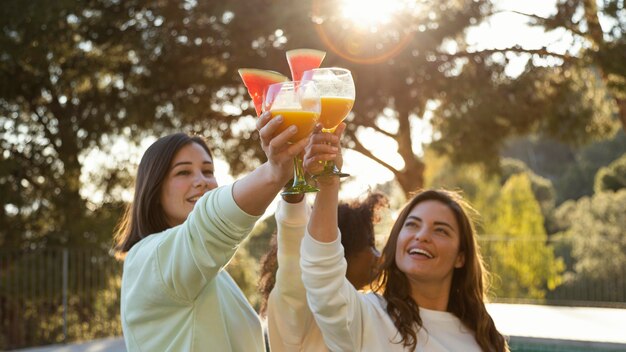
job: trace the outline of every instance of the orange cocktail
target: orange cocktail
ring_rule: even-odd
[[[318,68],[305,71],[302,77],[302,81],[314,81],[319,92],[321,107],[320,121],[324,132],[330,133],[334,132],[335,128],[345,119],[353,107],[355,99],[355,87],[351,72],[343,68],[332,67],[330,68]],[[331,176],[345,177],[350,175],[340,172],[333,161],[325,162],[324,170],[318,175],[312,177]]]
[[[275,133],[281,133],[286,129],[292,126],[297,126],[297,132],[290,138],[288,142],[295,143],[307,138],[312,132],[321,112],[321,106],[320,95],[313,81],[289,81],[270,85],[264,93],[263,111],[269,111],[272,119],[281,114],[283,120]],[[300,155],[294,156],[294,183],[280,194],[285,195],[302,194],[308,192],[316,192],[320,190],[306,182],[306,181]]]
[[[282,115],[283,118],[283,122],[279,128],[277,133],[283,132],[284,130],[293,125],[297,126],[298,130],[296,134],[290,138],[289,142],[295,143],[309,136],[313,130],[316,123],[320,115],[318,113],[310,111],[294,110],[286,110],[279,109],[270,111],[272,118],[276,117],[278,115]]]
[[[352,109],[354,102],[353,98],[322,96],[321,99],[321,113],[318,121],[321,123],[324,130],[333,131],[346,117]]]

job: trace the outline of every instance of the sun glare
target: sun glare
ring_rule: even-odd
[[[351,21],[360,26],[367,27],[374,27],[378,25],[384,25],[389,23],[393,20],[394,15],[404,10],[404,0],[343,0],[340,11],[343,17]]]

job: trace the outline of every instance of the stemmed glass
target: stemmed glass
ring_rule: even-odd
[[[302,78],[303,81],[308,80],[314,81],[321,98],[321,112],[319,120],[323,127],[322,131],[332,133],[341,122],[347,117],[353,106],[355,98],[355,85],[350,71],[343,68],[332,67],[330,68],[319,68],[305,71]],[[345,177],[350,175],[341,172],[337,168],[333,160],[325,163],[324,170],[319,174],[312,177],[329,176],[334,176]]]
[[[263,111],[270,111],[272,118],[280,115],[283,117],[283,121],[277,133],[280,133],[292,125],[298,126],[298,130],[296,134],[290,138],[289,143],[295,143],[310,136],[319,118],[321,110],[321,103],[319,93],[314,82],[302,80],[304,81],[289,81],[270,85],[264,94]],[[294,159],[294,181],[292,185],[280,194],[282,195],[299,194],[309,192],[316,192],[320,190],[307,183],[304,174],[301,157],[298,154]]]

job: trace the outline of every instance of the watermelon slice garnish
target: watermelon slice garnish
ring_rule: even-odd
[[[301,80],[304,71],[312,69],[319,68],[327,52],[313,49],[294,49],[286,52],[287,59],[293,80],[297,81]]]
[[[243,82],[247,89],[249,94],[253,101],[257,116],[259,116],[262,112],[263,94],[269,85],[286,81],[289,79],[285,76],[275,71],[256,69],[245,68],[238,70]]]

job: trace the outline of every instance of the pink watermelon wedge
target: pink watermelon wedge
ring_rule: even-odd
[[[293,80],[297,81],[301,79],[304,71],[316,68],[319,68],[327,52],[313,49],[294,49],[286,52],[288,62]]]
[[[275,71],[257,69],[246,68],[238,70],[243,82],[246,87],[249,94],[252,99],[258,117],[262,112],[263,94],[265,89],[270,85],[276,83],[287,81],[287,77]]]

